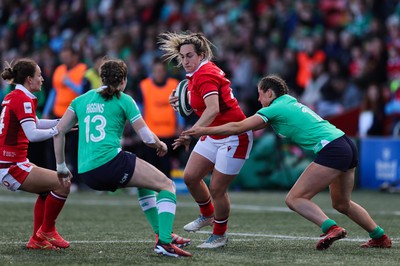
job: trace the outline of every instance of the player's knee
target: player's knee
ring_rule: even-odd
[[[210,190],[211,197],[214,199],[217,199],[225,196],[226,192],[227,194],[226,190],[224,190],[220,188],[214,186],[210,186],[209,190]]]
[[[58,188],[54,190],[53,191],[57,194],[63,197],[68,197],[68,196],[70,193],[70,185],[66,186],[61,186]]]
[[[200,182],[198,182],[196,177],[195,175],[191,173],[186,173],[185,171],[183,179],[187,187],[191,187],[196,185]]]
[[[299,194],[292,192],[294,191],[289,191],[290,192],[286,195],[285,202],[287,207],[288,205],[288,208],[294,211],[296,211],[297,207],[298,204],[303,200],[308,198],[302,195],[297,195]]]
[[[162,183],[159,185],[163,186],[161,188],[161,190],[166,190],[171,192],[175,194],[176,188],[175,183],[170,179],[166,177],[162,179]]]
[[[350,207],[350,203],[348,202],[332,202],[332,207],[339,212],[345,214],[347,213]]]
[[[287,205],[289,209],[293,210],[295,209],[294,207],[295,197],[289,192],[286,196],[285,200],[285,204]]]

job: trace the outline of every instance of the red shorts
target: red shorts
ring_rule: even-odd
[[[26,162],[20,162],[10,166],[9,168],[0,168],[0,180],[2,184],[10,190],[12,191],[16,191],[26,179],[33,167],[29,160],[24,161]]]

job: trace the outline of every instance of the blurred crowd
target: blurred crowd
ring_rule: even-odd
[[[232,82],[232,89],[248,115],[253,114],[260,106],[257,102],[257,82],[260,77],[272,73],[282,76],[290,86],[292,94],[325,118],[341,114],[354,108],[360,108],[359,136],[388,134],[385,124],[389,115],[395,122],[400,111],[400,48],[400,0],[234,0],[228,1],[206,0],[136,0],[0,0],[0,64],[21,57],[31,57],[39,63],[45,80],[40,111],[44,108],[46,100],[52,89],[52,76],[57,66],[62,63],[59,55],[64,46],[70,47],[79,54],[79,60],[90,68],[94,66],[98,58],[107,55],[123,59],[128,64],[129,76],[127,92],[136,97],[140,82],[151,74],[153,60],[161,55],[157,42],[158,33],[168,31],[182,31],[203,32],[215,45],[215,60]],[[169,75],[179,79],[184,79],[184,73],[170,64]],[[7,83],[1,85],[2,94],[7,91]]]

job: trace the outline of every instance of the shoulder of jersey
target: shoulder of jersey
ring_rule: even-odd
[[[180,82],[176,88],[176,90],[175,95],[178,96],[178,100],[177,105],[174,109],[179,112],[180,115],[184,117],[190,115],[193,111],[189,103],[188,94],[187,96],[188,85],[188,81],[189,80],[185,79]]]

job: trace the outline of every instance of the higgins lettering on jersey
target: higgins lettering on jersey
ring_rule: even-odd
[[[86,112],[87,114],[92,113],[103,113],[104,111],[104,104],[96,103],[91,103],[87,105]]]

